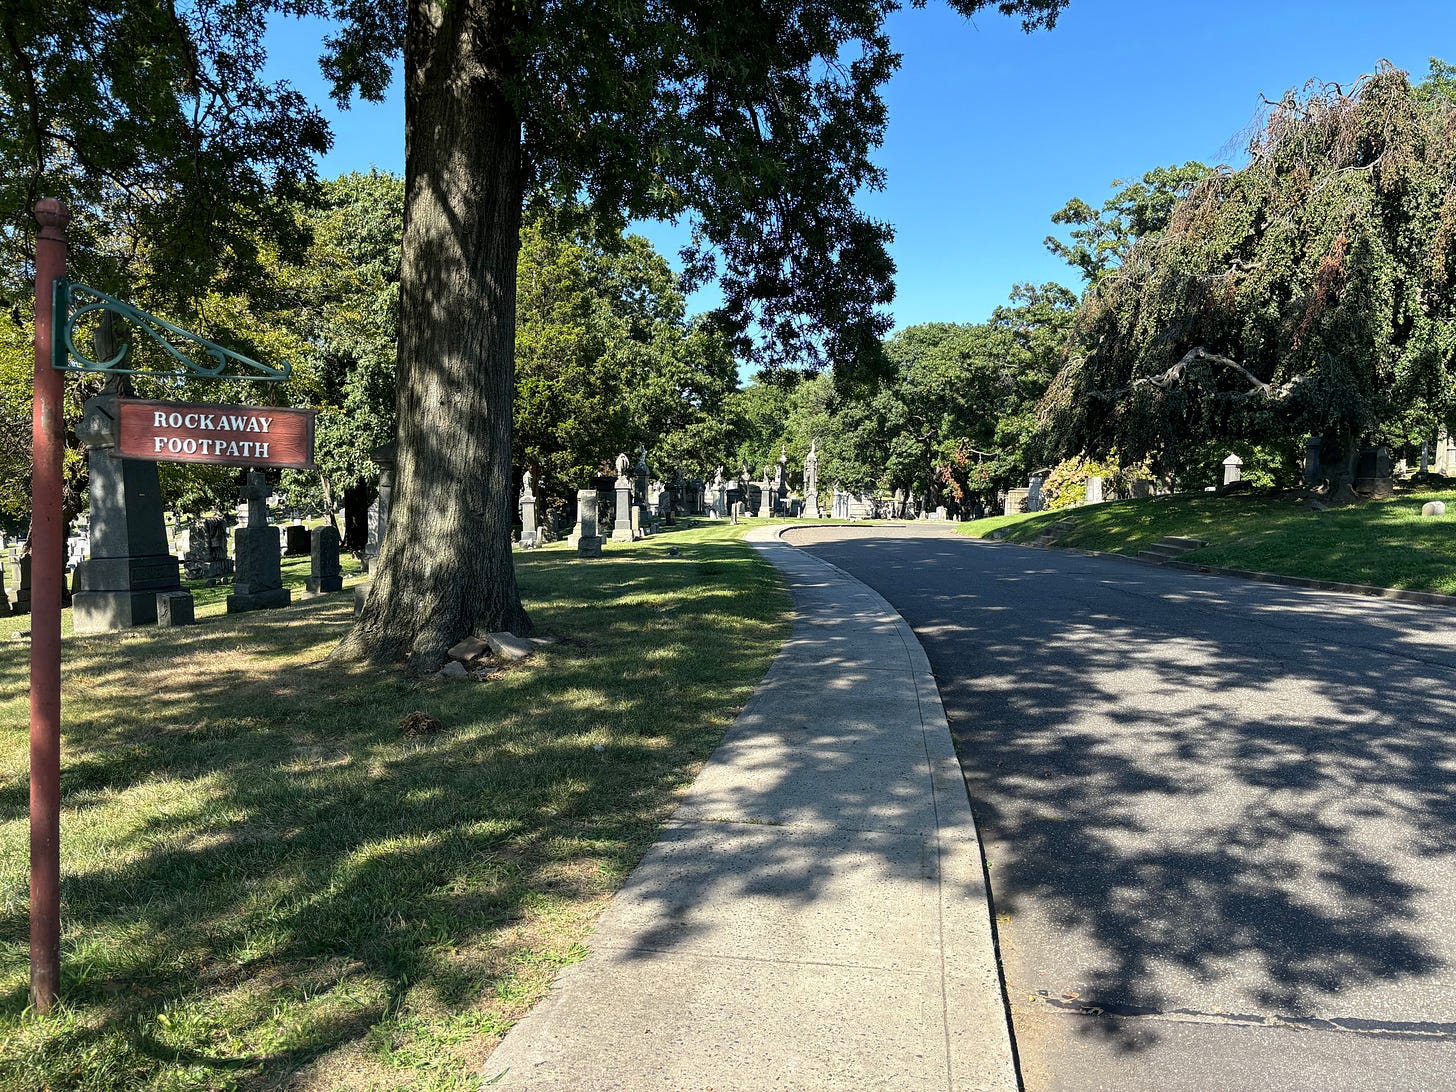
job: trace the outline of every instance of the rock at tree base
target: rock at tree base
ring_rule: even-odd
[[[469,663],[485,655],[491,650],[487,641],[472,635],[464,639],[449,649],[447,655],[452,660]]]
[[[486,639],[492,653],[503,660],[517,660],[525,657],[533,651],[533,647],[529,640],[517,637],[509,632],[490,633]]]

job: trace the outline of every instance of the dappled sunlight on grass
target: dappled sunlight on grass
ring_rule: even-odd
[[[44,1021],[25,1015],[27,929],[25,723],[27,648],[0,643],[0,1067],[26,1086],[98,1083],[120,1088],[450,1086],[547,987],[556,968],[574,960],[594,916],[654,838],[659,823],[766,669],[787,629],[788,597],[772,569],[737,540],[744,527],[685,528],[584,561],[561,544],[515,557],[524,599],[538,630],[560,640],[479,680],[417,679],[326,658],[351,621],[348,594],[305,601],[272,613],[210,618],[194,628],[66,639],[63,723],[63,1007]],[[400,721],[417,709],[441,722],[438,734],[406,739]]]

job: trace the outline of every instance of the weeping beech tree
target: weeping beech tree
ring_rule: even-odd
[[[1274,441],[1311,433],[1323,438],[1332,491],[1347,500],[1358,449],[1399,419],[1431,434],[1456,412],[1452,360],[1456,347],[1456,108],[1447,67],[1434,61],[1431,78],[1417,87],[1387,64],[1349,89],[1314,85],[1274,103],[1242,170],[1213,172],[1175,205],[1165,228],[1137,240],[1120,268],[1106,274],[1086,292],[1078,317],[1074,355],[1058,374],[1040,408],[1041,428],[1055,454],[1117,451],[1124,460],[1151,456],[1159,470],[1177,472],[1183,452],[1212,440]]]
[[[854,208],[856,194],[883,181],[869,154],[881,141],[886,114],[879,90],[899,63],[882,28],[896,0],[801,0],[761,5],[712,0],[635,0],[617,5],[541,0],[271,0],[280,10],[328,12],[341,21],[324,62],[339,98],[380,95],[388,79],[388,59],[402,48],[406,122],[406,210],[401,277],[396,486],[389,530],[368,602],[339,653],[430,670],[440,665],[449,646],[470,632],[529,628],[512,572],[510,538],[515,492],[510,473],[514,298],[522,209],[528,200],[549,209],[581,204],[604,225],[633,218],[690,219],[695,243],[684,252],[690,285],[715,276],[725,294],[724,319],[739,337],[738,349],[771,366],[871,366],[887,329],[893,267],[885,250],[892,231]],[[1051,24],[1067,0],[999,0],[995,6],[1032,27]],[[991,5],[992,0],[951,0],[966,15]]]

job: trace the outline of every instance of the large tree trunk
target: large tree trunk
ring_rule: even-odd
[[[407,659],[412,672],[438,669],[451,645],[472,632],[528,631],[530,625],[519,599],[511,555],[513,492],[510,474],[516,278],[524,178],[519,118],[501,91],[510,71],[511,4],[469,0],[412,0],[405,44],[406,180],[397,394],[397,470],[388,530],[367,603],[339,653],[385,663]]]

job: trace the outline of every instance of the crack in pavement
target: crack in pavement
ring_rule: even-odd
[[[1186,1008],[1160,1009],[1107,1002],[1095,1002],[1053,996],[1048,990],[1025,993],[1031,1000],[1031,1005],[1013,1001],[1013,1008],[1024,1010],[1043,1006],[1069,1016],[1083,1016],[1146,1019],[1174,1022],[1288,1029],[1330,1033],[1354,1034],[1386,1038],[1456,1041],[1456,1023],[1435,1021],[1385,1021],[1360,1018],[1327,1018],[1241,1013],[1208,1012]],[[1013,991],[1013,996],[1021,996],[1024,991]]]

